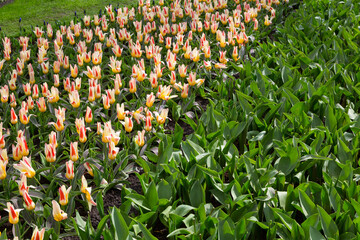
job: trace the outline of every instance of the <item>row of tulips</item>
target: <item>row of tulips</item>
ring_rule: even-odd
[[[11,165],[21,173],[12,173],[12,177],[19,178],[19,193],[23,198],[24,205],[27,211],[35,210],[35,204],[30,195],[27,178],[39,178],[31,160],[32,151],[28,148],[26,131],[34,132],[34,123],[46,117],[48,124],[40,124],[39,135],[48,136],[48,142],[42,141],[44,148],[41,152],[48,163],[65,165],[65,177],[59,185],[59,201],[52,200],[53,218],[57,221],[66,220],[70,213],[63,210],[68,203],[68,197],[74,185],[66,187],[74,178],[76,171],[74,163],[80,162],[77,166],[83,166],[90,176],[94,176],[94,165],[87,161],[79,161],[79,145],[81,155],[85,154],[86,148],[104,148],[103,160],[98,162],[104,172],[102,184],[107,184],[107,160],[120,161],[117,157],[121,147],[127,148],[126,138],[130,137],[138,147],[144,147],[146,140],[158,131],[163,131],[169,112],[168,101],[186,102],[191,91],[195,94],[198,88],[211,79],[211,72],[213,65],[217,72],[227,67],[228,61],[240,61],[239,50],[246,47],[249,41],[248,35],[259,29],[260,22],[257,18],[260,14],[264,15],[263,25],[267,27],[276,16],[275,6],[280,4],[279,0],[244,1],[236,0],[230,3],[226,0],[209,0],[205,1],[191,0],[165,2],[160,0],[158,5],[152,6],[150,0],[140,0],[137,9],[127,7],[115,9],[110,5],[106,7],[106,15],[84,16],[81,22],[71,21],[69,26],[61,25],[55,33],[52,25],[48,24],[45,31],[36,26],[33,37],[21,36],[17,43],[7,37],[3,38],[0,48],[5,56],[0,62],[0,80],[8,82],[0,88],[3,124],[0,125],[0,177],[3,181],[7,178],[8,152],[12,143],[12,153],[9,158],[20,163]],[[83,174],[79,188],[90,209],[96,205],[86,178]],[[8,201],[9,222],[14,225],[18,222],[21,209],[17,209]],[[65,163],[60,160],[57,153],[58,147],[70,149]],[[32,239],[43,239],[45,228],[39,231],[36,226]],[[100,146],[93,134],[89,144],[88,134],[95,130],[104,145]],[[3,125],[7,131],[8,141],[2,133]],[[117,115],[115,119],[110,118],[108,113]],[[133,129],[138,129],[137,134],[132,134]],[[231,51],[232,60],[227,57]]]

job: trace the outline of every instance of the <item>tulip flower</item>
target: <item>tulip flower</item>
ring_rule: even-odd
[[[60,197],[59,201],[60,205],[64,206],[68,204],[68,196],[70,191],[72,187],[70,186],[67,190],[65,185],[62,185],[59,189],[59,193]]]
[[[28,146],[26,140],[24,136],[18,136],[17,139],[18,144],[20,147],[21,151],[21,155],[23,156],[27,156],[29,155],[29,151]]]
[[[122,84],[120,74],[116,74],[114,80],[113,78],[114,82],[114,85],[115,95],[119,95],[120,93],[120,89],[122,86]]]
[[[11,122],[10,120],[11,124],[16,124],[18,120],[18,118],[13,108],[11,108]]]
[[[129,90],[131,93],[135,93],[137,89],[136,88],[136,79],[135,78],[131,78],[131,80],[129,82]]]
[[[93,169],[91,167],[89,162],[85,162],[84,165],[85,168],[91,176],[94,176]]]
[[[44,238],[45,228],[42,228],[41,231],[39,231],[37,225],[36,228],[35,228],[31,238],[31,240],[43,240]]]
[[[2,128],[3,124],[4,123],[0,123],[0,149],[4,149],[5,146],[5,142],[4,137],[5,137],[2,132],[3,130],[3,126]]]
[[[150,132],[152,128],[151,117],[152,116],[146,116],[145,122],[145,126],[144,129],[149,132],[149,130]]]
[[[146,106],[150,108],[150,106],[151,108],[155,100],[155,97],[153,93],[147,95]]]
[[[29,189],[29,187],[27,185],[27,178],[25,174],[23,173],[20,174],[20,179],[21,179],[19,183],[18,182],[19,192],[22,197],[24,194],[25,191],[26,193]]]
[[[22,209],[15,209],[13,205],[9,202],[7,202],[7,208],[3,209],[9,213],[9,222],[12,224],[17,224],[19,221],[19,215],[20,211],[24,210]]]
[[[56,159],[56,149],[55,145],[51,144],[49,144],[45,143],[45,155],[47,162],[53,163]]]
[[[85,122],[87,123],[91,123],[93,118],[92,112],[91,108],[87,106],[86,112],[85,115]]]
[[[115,147],[115,143],[111,141],[110,143],[109,141],[109,145],[108,158],[111,160],[115,160],[116,157],[119,151],[119,148],[117,147]]]
[[[16,146],[12,145],[12,150],[13,158],[15,161],[19,161],[22,157],[22,152],[21,147],[18,143]]]
[[[142,147],[143,146],[145,142],[144,140],[145,130],[141,131],[142,132],[138,131],[137,137],[135,137],[135,143],[140,147]]]
[[[3,161],[4,160],[0,160],[0,180],[4,180],[5,179],[7,175],[6,171],[6,167],[8,162],[7,160]],[[3,150],[1,152],[5,151],[7,150]]]
[[[4,85],[6,86],[1,87],[0,91],[1,97],[1,102],[5,103],[6,102],[8,101],[9,95],[9,90],[8,85]]]
[[[54,200],[52,200],[53,214],[54,219],[57,221],[61,221],[67,219],[67,213],[66,213],[62,210],[61,209],[59,203]]]
[[[70,180],[72,180],[74,177],[74,169],[73,162],[71,161],[67,161],[66,164],[66,172],[65,177]]]
[[[189,85],[190,84],[184,84],[182,88],[181,95],[182,98],[187,98],[188,97]]]
[[[91,188],[86,188],[85,190],[85,194],[89,209],[89,211],[91,211],[91,207],[94,206],[98,205],[94,202],[94,201],[91,196]]]
[[[160,124],[164,124],[167,118],[168,113],[169,109],[163,109],[160,114],[159,114],[155,112],[157,122]]]
[[[39,98],[38,102],[37,100],[36,102],[40,112],[45,112],[46,110],[45,98],[44,97],[40,97],[42,98]]]
[[[26,96],[30,96],[31,94],[31,87],[30,83],[26,83],[28,84],[23,84],[23,89]]]
[[[75,91],[71,91],[69,94],[69,99],[70,103],[74,108],[78,108],[80,105],[80,99],[79,94],[77,90],[73,90]]]
[[[133,128],[133,123],[131,118],[127,117],[125,117],[125,123],[124,121],[125,131],[127,132],[131,132]]]
[[[78,74],[78,68],[76,64],[73,65],[75,66],[70,65],[71,76],[74,78],[76,78]]]
[[[25,204],[25,208],[29,211],[31,211],[35,209],[35,204],[31,198],[28,192],[29,191],[24,191],[23,196],[23,197]]]
[[[29,178],[30,178],[34,177],[36,173],[34,169],[32,168],[31,163],[31,157],[27,158],[28,157],[23,157],[23,160],[20,161],[19,164],[15,164],[13,165],[15,169],[19,170],[21,173],[25,173],[25,176]]]

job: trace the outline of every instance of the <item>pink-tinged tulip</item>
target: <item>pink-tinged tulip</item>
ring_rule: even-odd
[[[40,97],[38,101],[36,101],[38,108],[40,112],[45,112],[46,110],[45,98],[44,97]]]
[[[160,114],[159,114],[155,112],[157,122],[160,124],[164,124],[167,118],[168,113],[169,109],[163,109]]]
[[[78,142],[72,142],[70,145],[70,160],[74,162],[78,160],[79,156],[78,155]]]
[[[52,200],[53,214],[54,219],[59,222],[60,221],[67,219],[67,213],[66,213],[62,210],[61,209],[59,203],[54,200]]]
[[[70,186],[67,190],[65,185],[62,185],[59,189],[59,193],[60,197],[59,201],[60,205],[64,206],[68,204],[68,198],[69,192],[70,192],[72,187]]]
[[[80,105],[80,99],[79,94],[77,90],[73,90],[75,91],[70,92],[69,97],[70,104],[75,108],[78,108]]]
[[[65,176],[68,180],[72,180],[74,177],[74,166],[72,161],[67,161],[66,164],[66,172]]]
[[[136,137],[135,138],[135,143],[140,147],[142,147],[145,143],[144,137],[145,135],[145,130],[141,131],[142,132],[138,131],[138,133]]]
[[[6,102],[8,101],[9,95],[9,90],[8,85],[4,85],[6,86],[1,87],[0,91],[1,95],[1,102],[5,103]]]
[[[31,240],[43,240],[44,238],[45,228],[42,228],[41,231],[39,231],[37,225],[36,228],[35,228],[31,238]]]
[[[49,163],[55,162],[56,158],[56,149],[55,145],[51,144],[49,144],[45,143],[45,155],[47,162],[51,162]]]
[[[110,143],[109,141],[109,145],[108,158],[111,160],[115,160],[116,157],[119,151],[119,148],[117,147],[115,147],[115,143],[111,141]]]
[[[87,123],[91,123],[93,118],[92,111],[90,107],[87,107],[85,115],[85,122]]]
[[[24,194],[25,191],[26,193],[29,189],[29,187],[27,185],[27,178],[25,174],[23,173],[20,174],[20,179],[21,179],[19,183],[18,182],[19,192],[22,197]]]
[[[35,209],[35,204],[31,198],[28,192],[26,190],[23,194],[23,198],[25,203],[25,208],[29,211],[31,211]]]
[[[3,161],[4,160],[0,160],[0,180],[4,180],[5,179],[7,175],[6,171],[6,167],[8,162],[7,160]],[[6,150],[2,150],[1,152],[6,152]]]
[[[18,120],[18,118],[13,108],[11,108],[11,124],[16,124]]]
[[[13,205],[9,202],[7,202],[7,208],[3,209],[9,213],[9,222],[12,224],[17,224],[19,221],[19,214],[21,210],[24,210],[22,209],[15,209]]]
[[[32,168],[31,163],[31,157],[27,158],[28,157],[23,157],[23,161],[22,159],[19,164],[15,164],[13,165],[15,169],[19,170],[20,172],[25,173],[26,177],[30,178],[34,177],[36,173],[34,169]]]

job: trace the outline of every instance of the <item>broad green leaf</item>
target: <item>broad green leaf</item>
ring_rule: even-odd
[[[302,208],[304,214],[306,218],[310,217],[313,214],[317,213],[317,209],[315,205],[312,201],[307,194],[300,189],[299,190],[299,194],[300,204]]]
[[[322,207],[318,206],[317,206],[320,218],[321,225],[326,237],[329,238],[339,239],[339,232],[338,228],[336,224],[331,217]]]
[[[115,233],[116,239],[121,240],[126,240],[129,234],[129,230],[127,225],[121,214],[120,210],[116,208],[112,208],[110,215],[111,217],[111,221],[115,229]]]
[[[193,184],[190,190],[190,195],[189,193],[191,205],[196,208],[200,206],[200,204],[205,202],[205,194],[203,189],[199,180],[196,180]]]

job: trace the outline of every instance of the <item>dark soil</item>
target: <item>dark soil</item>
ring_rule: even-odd
[[[184,122],[180,119],[177,123],[183,128],[184,132],[183,131],[183,136],[182,140],[186,140],[186,136],[192,134],[194,131],[191,126]],[[175,121],[169,121],[165,127],[165,129],[170,131],[170,134],[174,133],[176,123]]]
[[[169,233],[167,226],[166,228],[160,221],[158,222],[157,222],[152,230],[152,234],[157,238],[160,240],[164,240],[168,239],[167,236]]]

